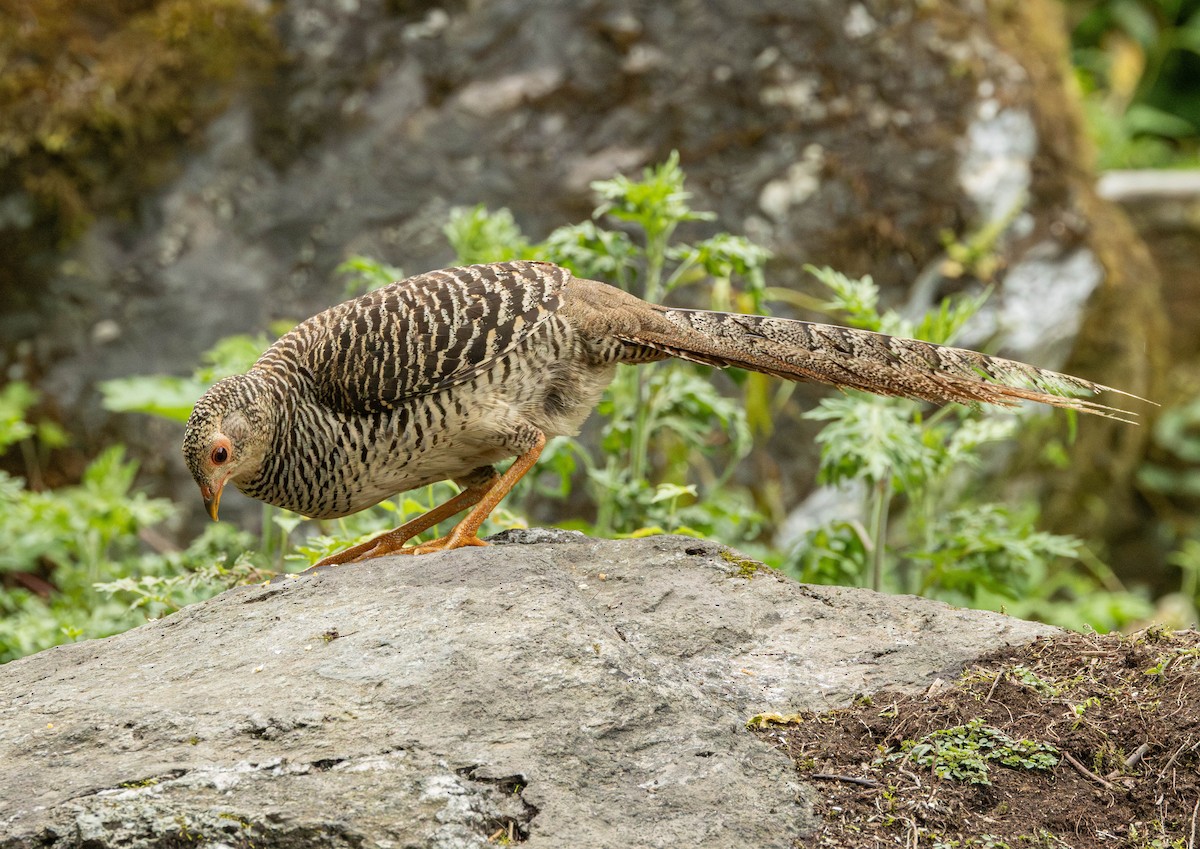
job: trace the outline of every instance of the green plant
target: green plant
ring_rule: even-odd
[[[1200,4],[1194,0],[1067,0],[1073,22],[1072,51],[1078,79],[1083,90],[1089,126],[1100,153],[1100,166],[1106,169],[1195,164],[1200,153],[1200,97],[1193,82],[1200,69]]]
[[[1095,696],[1091,696],[1077,704],[1072,704],[1071,709],[1076,717],[1083,718],[1087,711],[1100,707],[1101,703],[1100,699]]]
[[[42,489],[42,471],[48,451],[66,444],[66,435],[60,427],[51,421],[28,422],[27,417],[28,410],[37,402],[37,395],[29,385],[21,381],[14,381],[0,389],[0,456],[13,445],[20,451],[30,488],[37,490]]]
[[[1181,569],[1179,598],[1186,609],[1182,620],[1193,619],[1200,608],[1200,523],[1196,518],[1196,503],[1200,495],[1200,396],[1165,410],[1155,423],[1153,433],[1155,459],[1149,460],[1138,470],[1138,482],[1145,497],[1155,506],[1163,527],[1173,539],[1175,550],[1168,556],[1168,563]]]
[[[1045,678],[1026,666],[1017,665],[1008,670],[1008,674],[1015,680],[1031,688],[1044,697],[1058,698],[1080,682],[1076,679],[1069,679],[1062,681]]]
[[[149,497],[132,489],[137,465],[125,458],[123,448],[115,445],[90,463],[78,485],[43,491],[30,489],[25,480],[0,471],[0,538],[6,541],[0,552],[0,663],[64,641],[113,634],[144,622],[147,615],[96,589],[96,584],[126,579],[133,572],[145,580],[178,581],[175,606],[210,594],[227,583],[208,579],[203,569],[249,547],[251,538],[227,526],[200,536],[186,552],[147,552],[140,536],[150,528],[172,517],[176,511],[169,501]],[[22,384],[11,384],[0,395],[0,450],[49,432],[59,439],[58,430],[29,423],[25,414],[37,396]],[[148,610],[154,616],[170,607],[164,603]]]
[[[340,264],[334,271],[345,279],[345,296],[350,297],[377,289],[404,278],[403,269],[381,261],[359,255],[355,255]]]
[[[937,730],[916,740],[904,740],[897,750],[887,754],[884,760],[911,762],[928,768],[939,778],[984,785],[990,784],[989,773],[991,764],[995,763],[1012,768],[1031,770],[1050,770],[1060,761],[1058,751],[1054,746],[1029,740],[1015,740],[997,729],[986,725],[981,718],[976,718],[963,725]]]
[[[1155,664],[1143,671],[1149,676],[1165,676],[1168,670],[1176,664],[1184,668],[1194,668],[1200,665],[1200,646],[1194,646],[1189,648],[1179,648],[1157,658]]]
[[[1022,418],[1000,411],[947,406],[930,414],[917,402],[849,392],[825,399],[806,417],[827,423],[816,437],[821,449],[819,479],[827,485],[861,487],[864,521],[839,519],[812,528],[789,555],[784,567],[803,581],[857,584],[894,592],[910,592],[977,607],[1013,607],[1018,614],[1031,611],[1068,625],[1082,627],[1090,618],[1074,615],[1078,605],[1093,600],[1099,587],[1116,580],[1104,566],[1088,556],[1079,539],[1038,531],[1036,504],[1014,506],[984,501],[973,495],[988,446],[1013,438]],[[866,329],[948,343],[983,302],[987,292],[955,302],[946,301],[915,323],[878,307],[878,290],[869,278],[854,280],[829,269],[808,269],[833,292],[826,308],[844,314],[846,323]],[[1116,585],[1102,597],[1111,609],[1091,611],[1090,622],[1097,627],[1120,625],[1149,611],[1145,600]],[[1082,557],[1098,575],[1081,574],[1072,567]]]

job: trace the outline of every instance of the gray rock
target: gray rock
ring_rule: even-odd
[[[319,570],[268,585],[239,588],[114,638],[58,647],[4,666],[0,682],[0,847],[90,847],[482,847],[506,834],[533,847],[787,847],[814,827],[807,792],[787,760],[744,729],[756,712],[830,708],[880,687],[920,688],[957,670],[986,650],[1051,632],[1043,626],[910,597],[887,597],[859,590],[799,585],[719,545],[676,536],[614,542],[534,531],[499,540],[507,545]]]

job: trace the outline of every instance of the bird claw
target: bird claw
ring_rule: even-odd
[[[386,550],[378,550],[385,547],[379,544],[378,540],[373,540],[360,545],[349,548],[323,558],[309,568],[314,569],[331,566],[357,563],[390,553]]]
[[[453,533],[428,542],[406,547],[392,547],[378,539],[336,553],[322,559],[309,568],[314,569],[331,566],[357,563],[387,555],[420,555],[474,546],[485,546],[490,545],[473,534],[458,536]]]
[[[488,546],[489,544],[474,535],[459,537],[452,533],[450,535],[428,542],[402,549],[398,553],[420,555],[474,546]]]

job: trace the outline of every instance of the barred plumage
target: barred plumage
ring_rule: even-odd
[[[303,322],[272,345],[248,373],[218,382],[197,404],[188,423],[183,452],[214,520],[222,488],[229,480],[248,495],[311,517],[338,517],[361,510],[396,493],[442,480],[455,480],[465,489],[451,501],[381,538],[323,561],[346,562],[398,550],[408,539],[459,511],[475,507],[447,538],[406,551],[427,551],[480,543],[475,534],[486,515],[536,460],[547,437],[576,432],[610,381],[617,364],[645,362],[673,356],[722,367],[737,366],[795,380],[806,380],[937,402],[1013,404],[1026,399],[1124,420],[1130,413],[1055,392],[1117,391],[1093,382],[978,353],[854,329],[774,318],[653,306],[608,285],[575,277],[550,263],[510,262],[435,271],[398,282],[331,308]],[[509,457],[519,458],[502,476],[492,466]]]

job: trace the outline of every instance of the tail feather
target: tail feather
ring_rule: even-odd
[[[1144,399],[1088,380],[973,351],[845,327],[769,317],[657,307],[657,320],[648,321],[624,340],[685,359],[720,366],[736,366],[789,379],[810,381],[933,402],[986,403],[1010,407],[1026,400],[1128,422],[1134,422],[1137,414],[1073,395],[1109,392]]]

